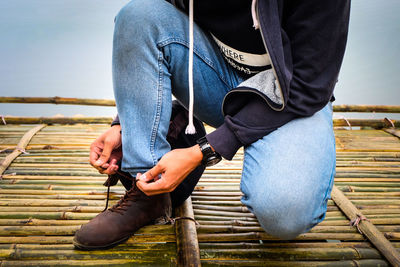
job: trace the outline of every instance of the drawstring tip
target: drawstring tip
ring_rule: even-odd
[[[196,129],[193,124],[189,124],[186,128],[185,133],[185,134],[189,135],[187,134],[194,134],[196,133]]]

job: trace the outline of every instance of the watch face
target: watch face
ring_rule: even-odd
[[[207,162],[206,166],[209,167],[207,166],[212,166],[216,164],[221,161],[221,158],[219,157],[212,157],[208,159]]]

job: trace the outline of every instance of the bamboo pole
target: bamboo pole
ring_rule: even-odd
[[[96,99],[74,98],[67,98],[61,97],[55,96],[57,97],[0,97],[0,103],[8,103],[41,104],[55,104],[78,105],[85,105],[106,106],[115,106],[115,100],[100,99]]]
[[[112,122],[112,118],[106,117],[23,117],[5,116],[4,118],[7,124],[38,124],[42,123],[49,124],[76,124],[80,123],[89,124],[108,124]],[[347,121],[344,119],[334,119],[333,123],[335,127],[339,126],[344,127],[349,126],[348,123],[352,126],[358,127],[370,127],[380,129],[387,127],[391,127],[387,121],[382,119],[347,119]],[[394,127],[400,127],[400,121],[392,120]]]
[[[220,259],[221,260],[202,260],[202,263],[208,267],[233,266],[260,266],[283,267],[293,266],[300,267],[320,267],[324,266],[335,267],[374,267],[378,266],[380,267],[384,267],[388,266],[387,262],[383,260],[379,259],[353,260],[349,260],[337,261],[339,260],[331,261],[318,261],[320,260],[312,261],[292,261],[270,260],[261,259],[243,260],[244,261],[238,260],[236,261]]]
[[[87,124],[109,124],[112,122],[112,118],[108,117],[23,117],[5,116],[4,118],[7,124],[76,124],[80,123]]]
[[[333,107],[333,111],[336,112],[368,112],[387,113],[400,113],[400,106],[392,105],[334,105]]]
[[[202,255],[202,261],[204,259],[241,261],[262,258],[272,260],[287,260],[291,261],[304,260],[312,260],[316,259],[323,260],[341,260],[364,259],[382,259],[378,251],[371,248],[301,248],[297,249],[289,248],[277,248],[252,248],[244,249],[234,248],[236,249],[212,248],[204,249]],[[17,251],[10,249],[0,251],[0,255],[3,254],[7,260],[15,260],[44,259],[59,259],[63,258],[68,259],[111,259],[116,259],[120,258],[131,259],[155,260],[162,261],[171,257],[174,253],[170,248],[162,250],[137,249],[132,251],[124,250],[116,252],[112,250],[102,251],[81,251],[78,253],[72,250],[32,250],[19,248]]]
[[[196,220],[212,221],[216,222],[229,221],[242,221],[257,222],[256,218],[244,217],[239,217],[217,216],[213,216],[197,215],[195,216]],[[400,218],[400,214],[374,214],[367,216],[371,219],[386,219],[393,218],[397,219]],[[330,213],[332,212],[327,212],[325,219],[325,221],[327,221],[346,220],[346,219],[345,215],[337,216],[332,216]]]
[[[106,204],[104,200],[100,201],[76,199],[72,200],[54,199],[32,199],[27,196],[23,199],[2,199],[0,203],[0,207],[8,206],[9,207],[19,207],[17,206],[24,207],[54,207],[52,208],[59,207],[77,207],[81,206],[88,207],[102,207]]]
[[[54,236],[69,236],[74,234],[76,230],[80,229],[80,225],[68,225],[46,226],[41,225],[37,226],[33,225],[23,226],[9,226],[0,226],[0,236],[35,236],[39,235]],[[150,235],[174,235],[174,230],[172,225],[148,225],[135,232],[135,235],[141,235],[145,234]]]
[[[24,135],[20,140],[18,144],[16,149],[10,154],[6,156],[6,157],[3,161],[0,166],[0,177],[8,167],[13,161],[16,158],[23,152],[34,135],[39,131],[47,125],[43,124],[35,127],[31,129],[27,132]]]
[[[251,213],[232,212],[224,211],[216,211],[208,210],[194,209],[194,210],[196,213],[196,215],[210,215],[234,217],[237,216],[239,217],[240,216],[244,217],[255,218],[255,215]]]
[[[206,205],[193,205],[194,210],[195,209],[212,210],[226,211],[237,212],[243,212],[248,213],[250,212],[247,207],[243,206],[231,207],[224,206]],[[242,215],[241,213],[240,215]]]
[[[50,194],[46,195],[40,194],[27,196],[31,199],[44,199],[51,200],[57,199],[74,200],[78,199],[82,200],[103,200],[104,202],[105,194],[105,193],[100,194],[96,195],[76,195],[68,194],[69,192],[66,194]],[[24,199],[25,197],[21,192],[17,192],[20,191],[16,189],[17,193],[16,195],[8,194],[0,194],[0,199],[3,200],[20,199]],[[124,193],[122,193],[118,195],[113,194],[111,195],[110,193],[110,200],[116,200],[120,198],[123,194]]]
[[[80,198],[86,196],[90,197],[94,197],[94,199],[103,199],[106,193],[106,189],[93,190],[91,187],[89,191],[79,191],[72,188],[64,190],[60,190],[54,191],[50,189],[53,189],[48,187],[41,190],[37,190],[13,189],[10,190],[2,188],[1,193],[4,194],[12,194],[16,195],[20,194],[25,196],[26,195],[44,195],[46,198],[49,195],[54,195],[51,197],[63,198],[63,195],[70,195],[74,198],[78,197]],[[110,192],[110,196],[112,196],[112,199],[116,199],[115,194],[119,195],[119,196],[123,195],[125,191],[120,186],[119,190],[114,190]]]
[[[114,248],[110,248],[106,251],[112,251],[116,252],[119,250],[132,250],[136,249],[143,250],[150,250],[165,251],[167,250],[173,253],[170,254],[176,254],[176,249],[174,243],[133,243],[129,244],[123,243]],[[20,249],[43,250],[73,250],[75,245],[71,244],[58,244],[60,245],[54,244],[49,245],[43,244],[0,244],[0,249]],[[368,244],[360,243],[352,243],[359,247],[368,248],[372,248]],[[350,247],[349,245],[347,246],[332,246],[335,247]]]
[[[72,250],[33,250],[17,249],[17,251],[13,250],[0,250],[0,255],[7,260],[19,260],[23,261],[28,260],[43,260],[45,259],[50,260],[57,259],[74,260],[97,259],[106,259],[110,260],[121,259],[137,260],[139,264],[142,262],[153,262],[153,264],[161,264],[168,267],[174,252],[172,247],[168,250],[159,251],[157,250],[142,250],[138,249],[131,251],[127,250],[109,251],[111,250],[103,251],[79,251],[79,252]]]
[[[212,233],[198,234],[198,238],[199,242],[240,242],[254,240],[254,241],[263,240],[267,240],[276,241],[280,239],[263,232],[248,232],[246,233]],[[357,233],[306,233],[298,236],[295,240],[331,240],[363,240],[365,239],[361,234]]]
[[[23,103],[25,104],[29,103],[34,104],[56,104],[79,105],[85,105],[108,106],[115,106],[115,101],[110,99],[97,99],[75,98],[69,98],[54,96],[56,97],[0,97],[0,103]],[[400,113],[400,106],[392,105],[334,105],[333,108],[334,112],[368,112],[391,113]]]
[[[376,249],[368,248],[313,248],[281,248],[248,248],[244,249],[236,248],[232,249],[226,248],[210,248],[202,250],[202,259],[211,259],[216,260],[220,259],[229,260],[250,260],[256,258],[261,258],[271,260],[276,259],[283,260],[341,260],[364,259],[382,259],[379,253]]]
[[[359,228],[386,258],[393,266],[400,266],[400,254],[391,244],[385,237],[372,223],[367,220],[361,220],[358,225]],[[331,194],[332,198],[339,207],[346,215],[351,221],[360,217],[363,218],[362,214],[345,196],[336,186],[334,186]]]
[[[57,97],[0,97],[0,103],[38,103],[61,104],[89,105],[110,106],[115,106],[115,101],[108,99],[96,99],[74,98],[67,98],[61,97],[55,96]],[[394,113],[400,113],[400,106],[391,105],[335,105],[333,108],[335,112],[371,112]]]
[[[80,225],[85,224],[89,221],[87,220],[50,220],[30,219],[0,219],[0,226],[65,226]]]
[[[244,226],[222,225],[202,225],[197,228],[199,234],[210,233],[238,233],[259,232],[265,232],[260,226]],[[311,229],[310,233],[357,233],[357,229],[348,225],[318,225]],[[388,226],[384,225],[385,226],[376,226],[381,231],[390,233],[399,231],[400,226],[392,225]]]
[[[197,220],[200,225],[203,226],[214,226],[212,225],[219,226],[247,226],[258,227],[259,223],[256,221],[229,220],[220,221],[202,220],[201,220]],[[373,224],[378,225],[399,225],[400,223],[400,218],[370,218],[370,220]],[[348,226],[349,222],[346,217],[342,219],[332,220],[328,220],[326,219],[322,222],[317,225],[320,226]],[[0,221],[0,226],[1,224],[1,219]]]
[[[73,236],[5,236],[7,237],[0,236],[0,244],[57,244],[55,245],[64,244],[72,244]],[[127,245],[139,243],[165,242],[176,242],[175,234],[167,235],[168,234],[162,235],[154,235],[146,234],[144,235],[135,235],[129,238],[126,242]]]
[[[64,259],[53,260],[40,259],[36,260],[23,260],[25,261],[17,260],[4,260],[0,263],[5,267],[15,266],[19,267],[28,266],[86,266],[90,267],[99,266],[147,266],[155,266],[159,264],[162,264],[166,266],[173,265],[171,261],[162,260],[164,261],[151,260],[135,259],[82,259],[78,260]]]
[[[180,207],[176,208],[176,212],[177,216],[182,218],[176,221],[176,231],[177,253],[178,261],[177,259],[178,266],[184,266],[182,267],[192,266],[194,267],[201,266],[200,259],[200,252],[198,243],[197,236],[196,226],[194,220],[194,215],[191,202],[190,196]]]
[[[307,242],[297,242],[294,241],[290,242],[265,242],[261,243],[257,242],[246,242],[232,243],[228,242],[218,243],[200,243],[199,245],[201,249],[226,248],[252,249],[253,248],[375,248],[368,242],[311,242],[313,241]]]

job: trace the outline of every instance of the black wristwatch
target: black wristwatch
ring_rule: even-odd
[[[212,149],[205,136],[197,140],[197,144],[199,144],[203,157],[201,164],[207,167],[212,166],[216,164],[222,160],[220,159],[222,159],[220,155]]]

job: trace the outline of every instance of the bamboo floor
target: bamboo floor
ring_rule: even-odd
[[[77,124],[72,125],[45,125],[34,134],[24,150],[20,149],[19,154],[5,170],[0,181],[0,266],[105,266],[116,265],[145,266],[166,266],[187,265],[179,261],[182,252],[177,248],[181,242],[190,240],[181,236],[176,225],[151,225],[140,230],[125,243],[107,251],[74,251],[72,240],[75,230],[104,209],[106,190],[102,185],[106,177],[98,173],[88,163],[89,144],[110,126],[95,124]],[[309,232],[289,241],[276,240],[261,229],[256,219],[240,201],[241,194],[239,189],[243,150],[231,162],[225,161],[206,170],[190,200],[185,203],[199,225],[188,219],[194,230],[195,244],[199,249],[199,260],[203,266],[391,266],[388,261],[366,236],[349,224],[349,220],[333,200],[329,201],[328,211],[325,220]],[[400,252],[400,139],[394,135],[399,130],[394,130],[390,133],[384,130],[352,130],[336,129],[335,133],[337,145],[337,172],[334,184],[390,242],[396,250]],[[0,161],[14,153],[21,138],[37,125],[8,125],[0,126]],[[123,187],[119,184],[111,189],[111,200],[115,203],[124,192]]]

